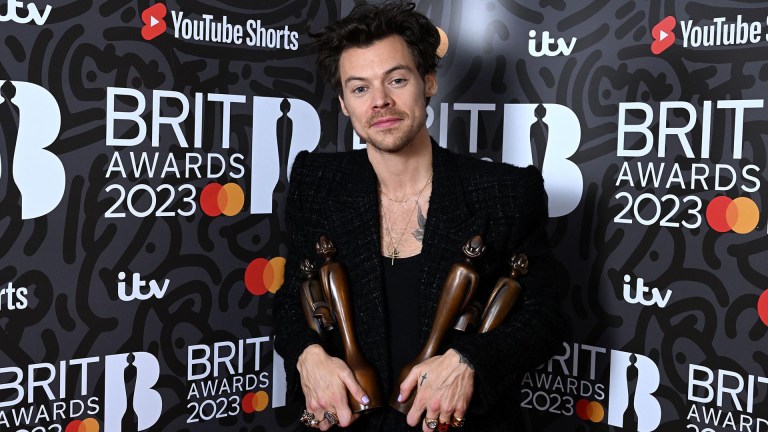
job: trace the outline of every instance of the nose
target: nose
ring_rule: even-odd
[[[390,94],[385,86],[375,86],[372,90],[372,98],[373,108],[376,109],[388,108],[392,105],[393,101]]]

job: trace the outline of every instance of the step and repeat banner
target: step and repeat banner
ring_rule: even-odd
[[[291,162],[298,151],[334,152],[362,147],[329,87],[315,73],[310,33],[350,11],[353,0],[260,1],[240,4],[224,1],[0,0],[0,431],[29,432],[212,431],[294,431],[300,407],[286,406],[283,363],[273,348],[272,298],[282,283],[287,236],[283,213]],[[764,214],[768,128],[768,3],[717,0],[650,2],[567,2],[560,0],[420,0],[416,6],[444,30],[450,45],[438,74],[440,89],[429,105],[429,132],[445,147],[482,158],[541,168],[550,198],[550,234],[556,254],[569,271],[562,295],[574,332],[559,354],[524,377],[521,398],[529,431],[619,431],[768,432],[768,270],[768,215]]]

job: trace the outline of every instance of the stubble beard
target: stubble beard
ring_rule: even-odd
[[[410,117],[404,113],[397,111],[397,116],[402,119],[403,123],[408,123],[408,125],[402,124],[400,126],[407,126],[405,130],[401,130],[398,128],[390,129],[377,132],[379,136],[375,137],[371,134],[364,136],[358,132],[358,134],[365,140],[368,145],[381,152],[391,154],[399,153],[411,145],[420,129],[413,127],[413,124],[409,123]],[[379,115],[369,119],[366,123],[369,129],[377,118],[386,117],[386,115]]]

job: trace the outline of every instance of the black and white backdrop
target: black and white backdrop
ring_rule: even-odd
[[[292,158],[300,151],[343,151],[361,147],[329,87],[316,75],[309,33],[348,13],[353,0],[230,1],[0,0],[0,431],[287,431],[295,429],[296,407],[286,407],[282,361],[273,351],[271,302],[281,284],[287,236],[282,214]],[[445,31],[450,45],[439,71],[440,92],[429,104],[429,132],[445,147],[482,158],[541,168],[550,198],[550,233],[556,255],[567,267],[569,284],[561,290],[575,333],[559,355],[524,377],[521,399],[530,431],[768,431],[768,358],[765,348],[768,319],[768,226],[764,212],[768,126],[768,3],[732,0],[668,1],[420,0],[416,6]]]

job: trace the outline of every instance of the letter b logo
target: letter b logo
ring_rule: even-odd
[[[61,123],[61,116],[57,102],[49,92],[42,87],[32,83],[13,81],[11,86],[6,86],[6,80],[0,80],[0,89],[4,90],[0,95],[0,113],[5,114],[15,111],[17,115],[2,115],[2,129],[17,132],[15,142],[6,142],[6,152],[4,156],[7,160],[0,164],[10,172],[0,172],[0,177],[16,185],[21,195],[21,219],[30,219],[42,216],[55,209],[63,197],[65,185],[65,173],[63,165],[56,155],[45,149],[55,141],[59,134]],[[19,123],[14,124],[13,119]]]
[[[630,431],[645,432],[652,432],[659,426],[661,419],[661,407],[659,402],[653,394],[657,390],[660,383],[660,377],[657,365],[650,359],[642,355],[613,350],[611,356],[609,398],[608,424]]]
[[[583,190],[583,176],[578,166],[569,159],[578,150],[581,134],[580,123],[574,112],[567,107],[555,104],[505,104],[503,161],[520,166],[535,165],[541,170],[549,200],[549,213],[552,218],[566,215],[573,211],[580,202]]]
[[[136,352],[129,354],[119,354],[107,356],[105,360],[105,378],[104,431],[118,432],[123,430],[123,425],[131,424],[130,428],[140,431],[146,430],[155,424],[160,417],[162,409],[162,397],[153,387],[159,379],[159,363],[154,355],[144,352]],[[134,414],[138,422],[133,421]]]

